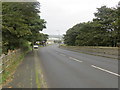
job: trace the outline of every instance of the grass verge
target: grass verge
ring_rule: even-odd
[[[0,85],[2,85],[3,86],[11,81],[12,81],[13,77],[14,79],[14,74],[17,68],[21,63],[23,61],[24,57],[30,50],[26,51],[20,54],[21,55],[16,58],[18,59],[14,61],[16,62],[12,62],[12,64],[4,71],[3,71],[2,75],[2,79],[0,83]]]
[[[39,79],[38,71],[36,69],[36,80],[37,88],[41,88],[40,87],[41,85]],[[38,89],[38,90],[39,90],[40,89]]]
[[[92,46],[71,46],[61,45],[60,48],[62,48],[73,51],[81,53],[86,54],[97,56],[107,57],[106,58],[118,59],[117,54],[118,56],[118,48],[116,47],[106,47]]]

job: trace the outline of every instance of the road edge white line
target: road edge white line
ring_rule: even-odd
[[[102,71],[109,73],[113,75],[118,76],[120,77],[120,75],[116,73],[110,71],[97,66],[93,65],[90,65],[93,67]]]
[[[75,58],[71,57],[68,58],[78,62],[84,62],[82,61],[81,61]]]

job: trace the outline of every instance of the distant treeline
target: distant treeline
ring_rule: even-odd
[[[105,6],[100,7],[102,8],[97,8],[97,12],[93,14],[95,15],[95,17],[92,21],[81,23],[78,24],[69,29],[64,36],[64,43],[68,45],[75,46],[112,46],[112,47],[117,45],[118,42],[120,42],[119,34],[120,30],[120,17],[119,19],[120,15],[120,8],[109,8]]]
[[[31,45],[29,44],[30,42],[32,46],[36,41],[42,41],[47,39],[48,37],[48,35],[40,33],[38,32],[41,31],[45,28],[46,28],[46,21],[40,17],[40,3],[38,2],[3,2],[2,5],[2,44],[3,50],[2,48],[3,53],[7,52],[8,50],[12,50],[20,48],[24,50],[29,49],[27,48]]]

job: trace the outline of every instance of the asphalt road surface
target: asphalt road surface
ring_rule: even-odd
[[[120,77],[120,76],[118,73],[118,60],[104,57],[91,55],[75,52],[58,48],[58,45],[50,45],[52,46],[43,47],[39,48],[38,52],[38,56],[40,60],[41,66],[42,64],[42,69],[47,83],[49,88],[118,88],[118,77]]]

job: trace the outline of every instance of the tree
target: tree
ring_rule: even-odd
[[[25,41],[29,41],[31,42],[36,39],[36,34],[43,30],[44,27],[45,29],[45,23],[46,23],[43,18],[42,20],[39,15],[40,11],[39,12],[40,4],[37,2],[26,2],[22,3],[24,2],[19,3],[15,2],[3,2],[2,6],[2,10],[3,18],[2,16],[3,21],[2,26],[2,30],[3,46],[3,51],[5,51],[5,52],[9,49],[11,49],[22,48],[24,44],[23,42]]]
[[[75,44],[76,38],[78,34],[78,30],[79,32],[78,28],[80,24],[78,24],[74,26],[68,30],[67,31],[65,36],[64,34],[64,43],[68,45],[74,46]]]
[[[94,20],[96,19],[97,20],[100,25],[101,23],[101,28],[100,26],[101,30],[103,30],[106,37],[104,38],[108,38],[110,39],[106,39],[109,40],[110,43],[111,41],[111,46],[116,46],[117,40],[116,42],[117,36],[116,32],[117,33],[116,25],[115,24],[117,19],[117,15],[116,10],[117,12],[116,8],[109,8],[105,6],[100,7],[102,8],[98,8],[97,7],[98,11],[97,13],[94,13],[96,18]]]
[[[117,32],[117,42],[120,43],[120,2],[118,3],[117,14],[118,15],[117,18],[118,18],[116,22],[117,30],[118,34]]]
[[[78,24],[69,29],[64,36],[64,40],[65,44],[70,45],[87,46],[116,46],[116,45],[119,40],[117,37],[118,37],[118,25],[119,19],[117,18],[117,14],[118,10],[115,8],[109,8],[105,6],[100,7],[102,8],[97,8],[98,11],[95,14],[94,12],[95,18],[94,17],[93,21],[85,22]]]

